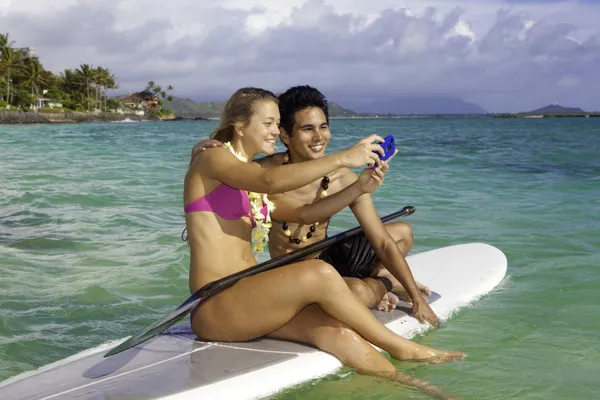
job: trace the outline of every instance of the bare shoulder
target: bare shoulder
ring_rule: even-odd
[[[226,148],[222,147],[216,147],[214,148],[208,148],[203,151],[199,154],[198,153],[197,159],[203,162],[221,159],[224,157],[229,158],[234,155]]]
[[[285,153],[277,153],[269,156],[263,157],[257,160],[254,160],[254,162],[263,168],[266,169],[274,168],[282,165]]]
[[[231,161],[235,159],[232,153],[226,148],[217,147],[215,148],[209,148],[197,154],[190,166],[190,170],[199,172],[204,169],[213,165],[219,165],[226,164]]]

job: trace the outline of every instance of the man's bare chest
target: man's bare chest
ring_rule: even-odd
[[[323,178],[301,188],[285,192],[285,195],[291,196],[296,200],[306,204],[311,204],[325,197],[330,196],[344,189],[344,186],[340,179],[336,179],[337,175],[328,176],[329,179],[323,180]]]

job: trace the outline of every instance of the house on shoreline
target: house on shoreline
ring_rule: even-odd
[[[148,90],[143,91],[138,93],[130,93],[124,98],[120,100],[122,104],[128,108],[133,110],[139,115],[144,115],[145,110],[156,111],[160,111],[162,107],[160,106],[159,98]]]
[[[41,97],[37,97],[36,99],[36,103],[32,109],[36,110],[40,108],[62,108],[63,104],[59,102],[56,102],[49,98]]]

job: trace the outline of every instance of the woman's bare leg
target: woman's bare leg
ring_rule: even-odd
[[[436,350],[404,339],[381,324],[350,290],[343,279],[332,266],[319,260],[307,260],[242,279],[230,288],[210,298],[196,311],[192,326],[198,337],[211,340],[243,341],[263,336],[275,331],[287,323],[306,306],[316,302],[327,314],[349,326],[368,341],[391,354],[394,358],[402,360],[427,360],[431,362],[444,362],[458,360],[466,356],[462,353]]]
[[[410,375],[400,372],[379,352],[352,329],[327,314],[318,306],[313,304],[308,306],[301,311],[284,326],[268,336],[272,337],[289,340],[312,345],[338,358],[345,366],[355,369],[362,374],[371,375],[387,379],[391,381],[414,387],[426,394],[438,399],[453,399],[454,397],[444,393],[441,389]]]

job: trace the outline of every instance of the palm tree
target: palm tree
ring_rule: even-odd
[[[168,85],[167,89],[166,90],[167,92],[175,90],[173,89],[175,88],[171,85]],[[171,95],[169,95],[166,97],[169,102],[171,102],[173,100],[173,96]]]
[[[100,100],[102,104],[102,93],[104,96],[104,110],[107,111],[107,98],[108,96],[106,90],[109,89],[114,89],[116,86],[115,78],[110,69],[106,68],[98,67],[98,84],[102,87],[102,91]]]
[[[105,89],[117,89],[119,86],[116,81],[115,75],[109,70],[111,69],[106,69],[107,76],[106,78],[105,85]],[[107,109],[107,95],[105,92],[105,109]]]
[[[60,75],[59,84],[60,90],[66,93],[71,95],[81,91],[82,87],[82,81],[76,72],[71,69],[65,69]]]
[[[31,85],[31,91],[32,97],[39,94],[38,89],[40,85],[46,85],[50,82],[46,72],[40,63],[36,60],[30,60],[25,67],[22,72],[24,77],[23,84],[26,85]]]
[[[159,103],[162,107],[162,100],[167,99],[168,101],[172,101],[172,96],[166,93],[175,89],[172,85],[168,85],[167,89],[163,90],[161,86],[156,85],[154,81],[149,81],[148,86],[147,84],[146,90],[152,93],[153,95],[157,97],[160,95]]]
[[[90,111],[89,90],[89,84],[93,77],[93,73],[92,68],[90,65],[86,64],[81,64],[79,69],[76,70],[76,73],[81,76],[81,77],[85,82],[86,86],[87,104],[87,108],[88,112]]]
[[[0,34],[0,56],[2,56],[5,51],[5,49],[10,48],[11,48],[14,43],[14,41],[9,42],[9,34],[7,33],[5,34]],[[7,87],[7,102],[9,99],[10,85],[8,81],[8,79],[6,83]],[[3,65],[1,59],[0,61],[0,71],[4,70],[3,69]],[[4,81],[4,78],[2,77],[2,81]]]
[[[0,73],[4,74],[5,71],[7,75],[7,102],[10,103],[11,91],[11,70],[17,70],[22,67],[21,60],[21,56],[20,52],[16,50],[9,46],[2,48],[2,53],[0,56]]]
[[[103,94],[105,98],[106,96],[106,87],[108,82],[109,76],[109,70],[105,68],[101,67],[98,67],[97,70],[96,81],[101,90],[100,89],[100,94],[99,98],[100,102],[100,106],[102,109],[103,101]]]
[[[81,106],[82,109],[85,109],[85,87],[83,79],[77,72],[71,69],[66,69],[60,73],[59,84],[59,89],[64,93],[68,95],[70,100],[75,103]]]
[[[106,98],[106,89],[109,82],[111,78],[111,74],[109,69],[100,66],[93,70],[94,74],[93,75],[93,81],[96,87],[96,100],[100,105],[101,109],[103,104],[102,99],[103,93]],[[114,76],[112,76],[113,83],[114,85]]]
[[[4,52],[4,49],[8,48],[12,48],[15,42],[13,41],[9,41],[9,34],[7,33],[5,34],[0,34],[0,54]]]
[[[102,70],[101,67],[97,67],[92,70],[92,82],[94,86],[95,92],[94,110],[98,110],[99,94],[100,90],[99,89],[100,85],[99,80],[100,82]]]

